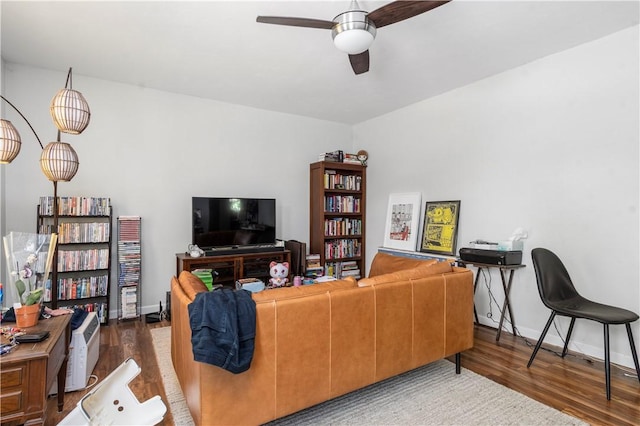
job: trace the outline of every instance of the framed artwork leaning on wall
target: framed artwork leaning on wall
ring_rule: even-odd
[[[456,255],[456,249],[460,204],[460,200],[454,201],[427,201],[425,207],[423,233],[420,251],[428,253],[448,255]]]
[[[389,195],[389,200],[386,220],[384,242],[384,247],[411,251],[415,251],[417,243],[421,200],[421,193],[395,193]]]

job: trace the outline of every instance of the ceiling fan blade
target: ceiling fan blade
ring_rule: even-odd
[[[303,27],[312,28],[327,29],[331,29],[335,24],[334,22],[322,20],[306,18],[287,17],[267,16],[258,16],[255,22],[281,25]]]
[[[412,17],[423,13],[445,4],[451,0],[446,0],[444,1],[395,1],[379,8],[368,14],[367,17],[374,22],[377,29]]]
[[[368,72],[370,61],[369,52],[368,50],[359,54],[349,55],[349,59],[353,70],[356,75],[362,74],[363,73]]]

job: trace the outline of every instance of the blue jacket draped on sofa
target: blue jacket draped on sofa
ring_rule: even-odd
[[[223,288],[208,292],[198,293],[192,303],[188,305],[189,319],[192,331],[191,339],[194,358],[197,361],[215,365],[236,374],[243,372],[249,369],[253,357],[256,326],[256,307],[249,291]]]

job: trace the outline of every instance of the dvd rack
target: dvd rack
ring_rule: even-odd
[[[52,264],[52,277],[56,276],[57,280],[48,280],[45,284],[44,303],[54,308],[80,308],[90,312],[96,312],[101,325],[107,324],[109,318],[111,247],[111,203],[109,197],[58,197],[57,229],[55,225],[54,210],[54,197],[43,195],[37,208],[37,232],[43,234],[58,232],[57,260]]]
[[[118,239],[117,243],[118,251],[118,320],[137,319],[141,317],[141,216],[118,216]]]

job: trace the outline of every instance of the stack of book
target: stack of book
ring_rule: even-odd
[[[210,292],[213,288],[213,279],[212,270],[210,269],[196,269],[192,271],[192,274],[198,277],[205,285],[208,289]]]
[[[336,162],[342,162],[344,157],[344,154],[342,150],[337,150],[332,152],[322,153],[318,156],[319,161]]]
[[[320,262],[320,254],[308,254],[306,257],[306,271],[305,275],[306,277],[315,279],[316,278],[323,275],[324,268],[322,266]]]
[[[332,152],[321,153],[318,158],[319,161],[334,162],[338,162],[361,165],[362,163],[358,158],[357,154],[350,153],[346,153],[341,150],[337,150]]]
[[[236,289],[242,289],[247,290],[253,292],[259,292],[265,289],[265,285],[264,282],[257,278],[243,278],[236,281]]]
[[[341,263],[341,271],[340,278],[344,278],[348,276],[353,276],[356,280],[361,278],[360,270],[356,262],[357,261],[345,261]]]
[[[358,158],[357,154],[345,153],[344,154],[343,158],[342,163],[356,164],[360,165],[362,164],[360,160]]]

